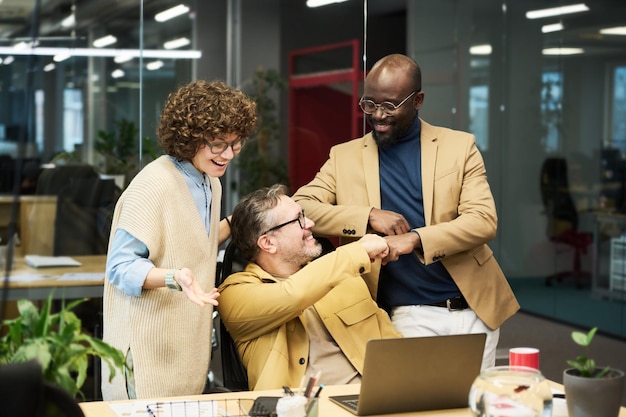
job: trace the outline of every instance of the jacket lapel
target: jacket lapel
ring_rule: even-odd
[[[369,133],[363,138],[362,145],[363,169],[369,203],[374,207],[379,208],[381,207],[379,171],[378,149],[371,133]]]
[[[421,120],[421,147],[422,187],[424,215],[426,226],[430,226],[433,209],[435,170],[438,148],[435,131],[431,125]]]

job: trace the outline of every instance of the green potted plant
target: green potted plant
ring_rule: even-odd
[[[84,400],[84,396],[80,389],[86,380],[89,358],[98,357],[109,366],[112,378],[117,370],[123,372],[125,365],[125,358],[122,352],[99,339],[83,333],[81,321],[72,310],[87,299],[75,300],[66,305],[63,301],[60,311],[52,313],[52,293],[42,305],[40,312],[30,300],[21,299],[17,303],[19,315],[17,318],[4,320],[2,324],[3,335],[0,339],[0,364],[20,363],[37,360],[42,368],[44,380],[64,389],[73,396],[79,396]]]
[[[579,356],[574,360],[567,360],[567,364],[572,367],[564,370],[563,381],[569,417],[617,417],[623,397],[624,385],[624,372],[609,366],[598,366],[593,358],[589,357],[587,352],[583,355]],[[586,333],[573,331],[571,335],[574,342],[588,350],[597,330],[596,326]]]
[[[254,73],[253,77],[244,85],[244,90],[256,101],[259,120],[259,128],[253,141],[243,148],[235,163],[241,169],[239,194],[244,195],[259,188],[277,183],[289,185],[286,161],[278,156],[279,152],[278,146],[280,137],[279,126],[277,119],[277,107],[273,96],[286,86],[286,82],[276,70],[266,70],[259,66]]]
[[[138,171],[140,167],[139,164],[140,154],[150,158],[148,162],[156,158],[159,155],[152,141],[147,137],[142,137],[142,148],[140,153],[139,144],[139,129],[134,122],[123,118],[115,122],[114,121],[115,129],[110,131],[99,130],[95,145],[95,149],[102,157],[101,169],[103,174],[114,176],[123,176],[122,183],[126,185]]]

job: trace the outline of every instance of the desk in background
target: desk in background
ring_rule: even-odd
[[[20,255],[28,254],[49,255],[53,255],[53,248],[55,228],[55,222],[57,206],[57,196],[46,196],[24,195],[18,197],[17,224],[17,229],[21,244],[16,249]],[[0,195],[0,236],[4,234],[10,222],[12,206],[14,202],[14,197],[7,195]],[[6,244],[4,238],[2,244]]]
[[[320,395],[319,412],[319,417],[354,417],[354,415],[329,401],[327,396],[359,393],[359,384],[350,385],[326,386]],[[283,391],[277,390],[271,391],[250,391],[191,396],[155,399],[150,402],[179,401],[185,400],[200,401],[231,399],[253,399],[260,395],[281,396]],[[386,417],[400,416],[409,417],[429,416],[436,417],[472,417],[473,415],[469,408],[460,408],[462,409],[440,410],[394,414],[385,414]],[[84,402],[79,404],[86,417],[117,417],[108,404],[112,403],[123,403],[116,400],[116,402]],[[567,417],[567,410],[563,400],[555,400],[555,404],[552,417]],[[563,393],[562,385],[552,382],[552,389]],[[622,407],[618,417],[626,417],[626,408]],[[128,417],[144,416],[147,414],[132,414]]]
[[[42,274],[51,277],[47,279],[27,282],[9,282],[8,291],[8,300],[26,299],[35,300],[46,299],[54,289],[53,299],[94,298],[101,298],[103,294],[104,275],[106,260],[106,255],[94,255],[92,256],[71,256],[78,261],[81,262],[82,266],[72,267],[33,268],[26,265],[23,258],[16,258],[14,264],[11,276],[23,274]],[[60,281],[56,279],[66,273],[102,273],[102,280],[74,281]],[[4,283],[4,268],[1,276]]]

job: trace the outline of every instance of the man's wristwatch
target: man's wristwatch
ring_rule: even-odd
[[[182,287],[179,284],[175,279],[174,277],[175,273],[177,270],[176,269],[172,269],[167,272],[165,276],[165,286],[169,289],[175,291],[182,291]]]

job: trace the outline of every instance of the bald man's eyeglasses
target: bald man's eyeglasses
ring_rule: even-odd
[[[359,102],[359,105],[361,109],[365,114],[370,115],[376,112],[380,107],[384,114],[388,116],[393,116],[397,110],[415,94],[418,91],[416,90],[411,93],[403,100],[397,105],[387,101],[378,104],[371,100],[367,99],[361,98]]]

